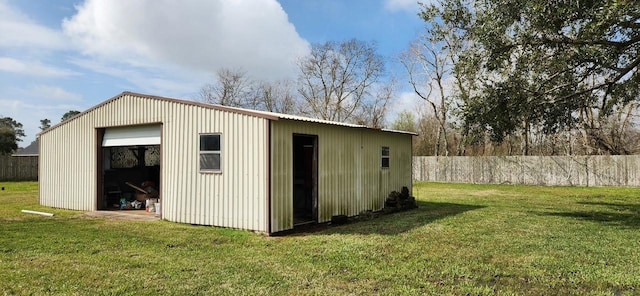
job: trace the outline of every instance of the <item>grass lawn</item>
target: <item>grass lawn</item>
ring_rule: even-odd
[[[4,183],[0,194],[0,295],[50,294],[181,295],[205,294],[226,295],[256,294],[271,295],[381,294],[392,295],[440,294],[504,295],[638,295],[640,291],[640,189],[618,188],[582,188],[445,184],[419,183],[413,187],[419,202],[419,209],[379,217],[375,219],[282,237],[268,237],[250,232],[157,221],[153,222],[92,219],[83,217],[82,213],[41,207],[37,200],[37,183]],[[21,208],[56,213],[54,217],[23,214]]]

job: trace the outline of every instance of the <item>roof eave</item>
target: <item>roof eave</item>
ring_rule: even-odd
[[[379,130],[385,132],[408,134],[416,136],[418,134],[411,132],[401,131],[386,129],[382,129],[347,123],[330,121],[293,115],[276,113],[272,112],[246,109],[205,103],[172,98],[143,94],[125,91],[117,95],[80,113],[65,121],[59,123],[37,134],[38,137],[62,125],[70,122],[90,112],[125,96],[132,96],[142,98],[165,101],[183,104],[234,113],[257,117],[275,121],[283,119],[331,125],[355,128],[363,128],[373,130]]]

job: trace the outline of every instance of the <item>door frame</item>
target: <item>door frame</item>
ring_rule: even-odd
[[[164,219],[163,193],[164,179],[164,156],[163,158],[164,153],[163,149],[164,143],[164,124],[161,122],[150,122],[152,123],[147,123],[123,126],[115,126],[97,127],[95,128],[96,144],[94,148],[96,151],[96,179],[95,202],[94,211],[99,211],[101,208],[100,202],[104,202],[104,184],[105,186],[104,177],[104,148],[103,144],[105,135],[107,129],[112,128],[134,127],[159,125],[160,127],[159,143],[145,146],[159,146],[160,150],[159,179],[158,189],[159,195],[159,202],[161,206],[161,212],[158,216],[162,219]]]
[[[311,208],[312,220],[304,223],[310,222],[317,223],[319,210],[318,207],[318,190],[319,184],[318,175],[318,162],[319,158],[318,156],[319,152],[318,145],[318,135],[308,134],[302,134],[294,133],[292,136],[292,186],[292,216],[295,217],[295,169],[297,162],[295,156],[296,144],[296,139],[304,139],[311,142],[313,149],[312,161],[311,168],[305,168],[305,170],[311,170],[312,181],[311,204]],[[304,144],[303,146],[310,145],[308,144]],[[296,226],[295,220],[293,225]]]

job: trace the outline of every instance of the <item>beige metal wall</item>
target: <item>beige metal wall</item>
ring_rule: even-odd
[[[407,186],[411,191],[412,181],[411,135],[366,129],[281,119],[272,123],[272,166],[271,211],[272,233],[293,228],[293,167],[292,140],[294,134],[318,135],[318,222],[328,222],[333,215],[343,215],[354,216],[365,210],[381,210],[385,199],[392,190],[400,191],[403,186]],[[390,169],[381,169],[381,146],[390,146]]]
[[[231,112],[211,109],[201,105],[134,95],[126,93],[42,134],[40,154],[40,203],[52,207],[90,211],[96,210],[97,166],[97,128],[156,123],[162,123],[161,170],[162,217],[170,221],[245,229],[268,232],[267,212],[268,119]],[[199,133],[222,133],[222,145],[223,173],[199,173]]]

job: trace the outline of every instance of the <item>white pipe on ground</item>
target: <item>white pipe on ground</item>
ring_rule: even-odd
[[[52,213],[41,212],[28,210],[22,210],[23,213],[34,214],[45,216],[51,217],[55,215]]]

